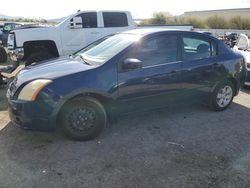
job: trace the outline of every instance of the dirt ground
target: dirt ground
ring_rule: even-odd
[[[64,137],[60,132],[48,133],[44,132],[24,131],[14,126],[9,122],[5,97],[6,88],[0,88],[0,187],[61,187],[94,187],[120,187],[125,188],[129,187],[178,188],[206,188],[210,187],[229,188],[250,188],[250,90],[243,90],[234,100],[230,108],[222,112],[213,112],[201,105],[185,106],[180,106],[155,112],[140,114],[120,119],[118,123],[109,125],[100,137],[94,140],[86,142],[76,142]]]

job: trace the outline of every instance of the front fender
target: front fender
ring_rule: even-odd
[[[87,89],[82,89],[71,92],[69,95],[63,96],[59,96],[55,97],[55,96],[52,98],[57,98],[57,99],[53,106],[54,106],[53,110],[51,114],[51,124],[56,124],[60,111],[67,102],[76,97],[81,96],[97,96],[107,100],[108,102],[109,100],[111,104],[112,103],[116,100],[112,96],[104,92],[99,90]]]
[[[15,36],[16,47],[23,47],[25,42],[38,41],[50,40],[53,41],[58,45],[60,44],[60,37],[58,34],[58,30],[52,27],[50,28],[36,28],[26,29],[14,30]]]

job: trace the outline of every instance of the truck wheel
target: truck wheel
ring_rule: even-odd
[[[4,48],[2,47],[0,47],[0,62],[3,63],[7,61],[7,54]]]
[[[211,98],[210,105],[211,109],[215,111],[221,111],[226,109],[231,104],[234,97],[235,89],[234,90],[234,86],[231,81],[226,80],[224,81],[219,83],[215,88],[212,94],[211,93]]]
[[[4,82],[2,76],[0,74],[0,88],[2,84],[3,86],[4,84]]]
[[[106,124],[107,118],[106,112],[104,108],[100,102],[93,98],[87,97],[80,97],[70,100],[63,108],[61,113],[60,114],[60,121],[62,129],[67,136],[76,140],[89,140],[94,138],[98,136],[101,132]]]
[[[31,65],[32,63],[37,62],[38,62],[49,59],[54,57],[53,55],[48,52],[45,51],[45,52],[40,51],[42,52],[37,52],[33,54],[32,54],[26,59],[25,66]]]

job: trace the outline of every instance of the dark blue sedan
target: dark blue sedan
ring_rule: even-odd
[[[101,39],[71,56],[37,64],[33,64],[20,72],[10,85],[7,94],[9,106],[9,112],[12,122],[26,129],[49,130],[61,127],[67,135],[75,139],[84,140],[92,139],[100,134],[107,121],[120,114],[148,109],[153,109],[182,101],[191,101],[195,99],[206,101],[213,110],[220,111],[227,108],[238,93],[246,78],[246,66],[242,56],[233,52],[222,42],[211,36],[205,34],[185,31],[150,29],[137,29]]]

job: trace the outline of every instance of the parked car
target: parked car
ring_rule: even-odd
[[[244,56],[247,68],[247,76],[245,84],[246,85],[250,86],[250,40],[249,36],[248,36],[244,34],[240,34],[240,35],[233,49],[238,52],[242,54]]]
[[[7,43],[8,37],[10,31],[21,26],[23,24],[15,23],[9,22],[11,23],[4,23],[1,31],[0,32],[0,62],[6,62],[7,60],[7,53],[4,47],[7,47]]]
[[[15,29],[21,27],[23,24],[12,22],[7,22],[9,23],[4,23],[2,30],[2,33],[0,35],[0,40],[3,46],[6,47],[7,47],[7,43],[8,37],[10,31]]]
[[[233,48],[234,47],[239,36],[237,33],[231,33],[225,36],[225,43],[231,48]]]
[[[171,101],[176,103],[193,99],[205,100],[213,110],[220,111],[228,107],[244,82],[246,74],[246,67],[242,56],[233,52],[221,41],[209,35],[193,32],[174,30],[152,29],[143,29],[139,30],[133,30],[111,36],[98,41],[83,49],[77,53],[68,57],[57,59],[39,64],[32,64],[20,72],[10,85],[7,94],[10,118],[12,122],[26,129],[47,130],[52,130],[60,126],[67,135],[75,139],[84,140],[92,139],[100,134],[107,121],[122,114],[146,109],[150,110],[168,105]]]
[[[1,32],[4,26],[5,25],[1,23],[0,26],[0,32]]]

